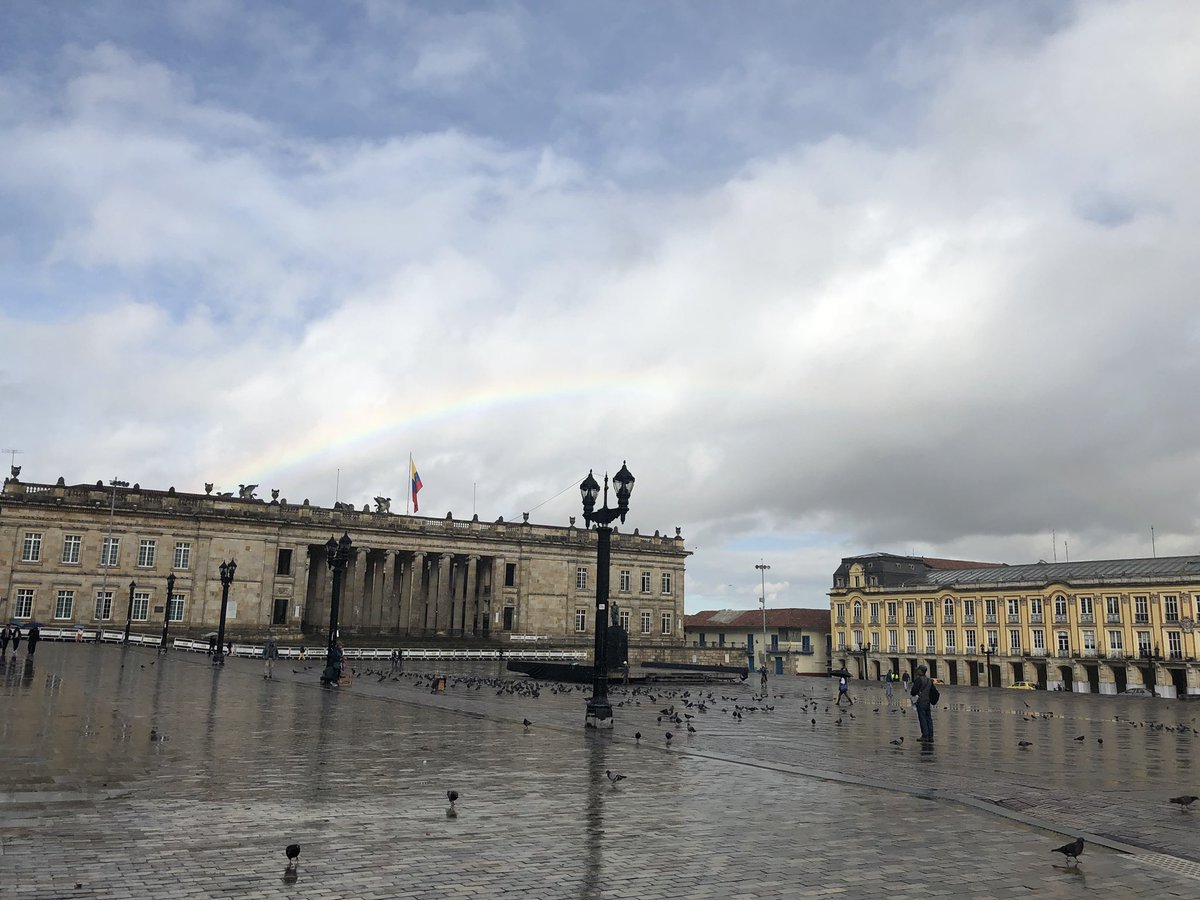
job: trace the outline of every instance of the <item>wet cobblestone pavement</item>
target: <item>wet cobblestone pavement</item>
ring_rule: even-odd
[[[1200,897],[1200,813],[1180,812],[1167,798],[1200,791],[1194,770],[1199,708],[1184,702],[961,688],[944,688],[934,748],[920,749],[914,712],[885,704],[881,687],[862,686],[851,709],[837,710],[829,682],[774,678],[766,702],[755,701],[750,685],[637,690],[613,687],[616,727],[611,735],[587,733],[582,726],[586,690],[497,686],[495,664],[438,665],[394,679],[361,671],[350,688],[321,689],[317,668],[282,661],[268,682],[258,661],[237,658],[215,673],[204,656],[102,646],[43,643],[32,666],[10,654],[0,674],[0,896],[17,898],[350,897],[969,897]],[[1049,851],[1078,833],[1090,839],[1078,868]],[[448,692],[431,695],[425,673],[448,672]],[[303,846],[299,866],[289,872],[282,848],[293,841]],[[448,789],[460,792],[454,819],[447,815]],[[657,721],[670,708],[691,720]],[[605,770],[628,776],[614,787]]]

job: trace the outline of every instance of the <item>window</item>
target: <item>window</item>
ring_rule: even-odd
[[[888,644],[889,652],[896,652],[898,645],[898,630],[894,629],[888,629]]]
[[[54,619],[70,619],[72,616],[73,608],[74,590],[58,590],[54,617]]]
[[[581,566],[577,567],[576,580],[576,586],[577,590],[584,590],[587,588],[588,580],[588,571],[586,567]]]
[[[926,650],[933,653],[935,646],[935,631],[932,629],[928,629],[924,631],[925,641]]]
[[[515,586],[516,570],[516,563],[505,563],[505,576],[504,585],[507,587],[511,587]]]
[[[1134,605],[1134,622],[1141,624],[1149,623],[1148,597],[1144,595],[1136,595],[1133,597]]]
[[[856,600],[853,605],[853,620],[854,624],[862,624],[862,603]]]
[[[1107,621],[1112,622],[1120,622],[1120,601],[1119,596],[1105,596],[1106,612]]]
[[[98,590],[96,594],[95,609],[95,619],[101,621],[107,621],[111,619],[112,615],[113,591],[103,590]]]
[[[1044,631],[1041,629],[1032,629],[1032,646],[1035,651],[1045,651],[1045,640]]]
[[[1018,598],[1007,598],[1007,611],[1009,623],[1019,621],[1020,617],[1020,604]]]
[[[662,612],[660,616],[660,635],[669,636],[672,634],[672,612]]]
[[[915,651],[916,647],[917,637],[916,638],[917,633],[915,629],[906,629],[906,643],[907,649],[911,652]]]
[[[1180,632],[1170,630],[1167,634],[1169,659],[1178,659],[1182,658],[1182,649]]]
[[[80,561],[81,547],[82,539],[80,535],[64,535],[62,562],[65,564],[78,564]]]
[[[1083,647],[1084,651],[1094,654],[1096,650],[1096,635],[1095,631],[1089,630],[1083,630],[1082,635]]]
[[[914,623],[916,614],[916,605],[915,601],[905,601],[905,611],[906,623]]]
[[[642,612],[640,616],[641,633],[647,635],[651,634],[652,624],[652,613],[648,612]]]
[[[1177,622],[1179,619],[1179,605],[1177,595],[1169,594],[1163,596],[1164,620],[1168,622]]]
[[[1149,631],[1138,631],[1136,634],[1139,655],[1148,656],[1151,651],[1151,636]]]
[[[838,650],[843,652],[846,648],[846,636],[845,632],[838,632]]]
[[[1031,621],[1040,621],[1043,614],[1043,599],[1040,597],[1030,597],[1030,609]],[[1057,605],[1057,597],[1056,599],[1056,607]]]
[[[877,652],[881,651],[880,633],[877,631],[872,631],[870,634],[870,643],[873,649]],[[776,649],[777,642],[775,634],[772,637],[772,648]]]
[[[1018,654],[1021,649],[1020,631],[1015,629],[1009,631],[1010,637],[1010,653]]]
[[[672,578],[671,573],[667,572],[661,573],[661,594],[672,594]]]
[[[879,613],[880,605],[877,601],[870,604],[870,620],[872,624],[877,624],[879,620]],[[878,646],[877,641],[874,645]]]
[[[889,624],[895,624],[896,620],[898,603],[895,601],[888,601],[886,604],[886,611],[887,619]]]
[[[703,633],[699,633],[698,637],[699,641],[699,647],[706,647],[706,635]]]
[[[1069,652],[1069,637],[1067,632],[1060,631],[1056,633],[1057,647],[1058,654],[1061,656],[1066,656]]]
[[[984,602],[986,622],[995,623],[997,614],[996,603],[996,598],[985,598]]]
[[[144,592],[135,592],[133,596],[132,615],[132,620],[142,622],[147,621],[149,616],[149,603],[150,593]]]
[[[718,633],[718,647],[725,647],[725,633]]]
[[[619,591],[623,593],[629,593],[631,590],[631,571],[628,569],[622,569],[619,573]]]
[[[648,570],[641,573],[641,592],[648,595],[651,591],[651,574]]]
[[[845,624],[846,612],[846,603],[838,603],[836,606],[836,620],[838,624]]]
[[[965,632],[965,645],[968,653],[974,653],[977,647],[976,640],[976,633],[975,629],[967,629]]]
[[[183,622],[185,598],[183,594],[172,594],[169,600],[168,609],[168,619],[173,622]]]
[[[14,613],[14,618],[31,618],[34,598],[34,590],[27,588],[19,588],[16,592],[16,603]]]
[[[972,599],[965,599],[962,601],[964,621],[969,622],[973,622],[975,618],[975,601]]]
[[[987,632],[987,642],[994,652],[998,646],[998,631],[990,628]]]
[[[115,567],[118,563],[120,538],[105,537],[102,542],[100,561],[100,567]]]
[[[956,636],[955,631],[951,629],[944,630],[944,640],[945,652],[950,653],[956,652]]]
[[[178,570],[181,569],[187,570],[190,566],[190,558],[191,542],[179,541],[175,545],[173,568]]]
[[[42,533],[38,532],[27,532],[24,536],[22,547],[22,551],[21,562],[40,562],[42,538]]]
[[[587,629],[587,608],[580,608],[575,610],[575,632],[585,632]]]
[[[935,605],[934,601],[924,601],[924,620],[926,624],[932,623],[934,621],[935,609]]]
[[[277,558],[276,575],[283,576],[288,576],[292,574],[292,568],[293,550],[290,548],[280,548],[277,552]]]
[[[618,616],[620,626],[628,635],[631,621],[631,613],[627,610],[620,610]]]
[[[1085,622],[1092,621],[1093,613],[1093,598],[1090,596],[1079,596],[1079,602],[1080,620]]]
[[[150,568],[155,565],[156,549],[156,541],[152,539],[144,539],[140,541],[138,556],[137,566],[143,568]]]
[[[954,602],[952,598],[944,598],[943,603],[943,617],[944,621],[953,621],[954,615]]]
[[[854,630],[852,636],[855,649],[860,649],[864,646],[863,633],[861,630]]]
[[[1111,652],[1119,652],[1123,650],[1123,632],[1118,630],[1110,630],[1108,633],[1109,648]]]

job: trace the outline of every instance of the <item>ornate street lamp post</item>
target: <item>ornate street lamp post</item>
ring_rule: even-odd
[[[175,575],[172,573],[168,575],[166,583],[166,600],[164,606],[164,617],[162,633],[159,649],[159,652],[166,652],[170,615],[171,600],[173,596],[175,581]]]
[[[862,645],[861,649],[863,661],[862,676],[864,681],[869,680],[868,673],[868,655],[871,650],[871,643],[866,643]]]
[[[326,661],[326,668],[335,667],[336,661],[336,644],[338,632],[339,609],[344,572],[350,560],[352,551],[352,541],[345,531],[341,539],[335,540],[332,536],[326,544],[327,563],[333,574],[333,579]]]
[[[601,489],[591,470],[580,486],[585,521],[590,526],[595,525],[598,535],[597,556],[595,631],[592,696],[587,700],[585,728],[609,728],[613,727],[612,708],[608,698],[608,661],[607,657],[608,603],[611,537],[611,523],[618,518],[623,523],[628,511],[629,499],[635,480],[624,463],[613,479],[617,498],[617,508],[609,508],[607,504],[609,479],[606,473],[604,487],[604,504],[598,511],[594,505]]]
[[[222,594],[216,651],[213,658],[213,665],[223,666],[225,659],[224,643],[228,598],[230,586],[234,579],[237,565],[233,559],[228,562],[222,562],[219,568],[222,587]]]
[[[132,579],[129,585],[129,594],[127,612],[127,619],[123,637],[123,644],[126,645],[129,643],[132,614],[132,605],[136,583]]]
[[[761,671],[766,671],[768,659],[767,626],[767,618],[765,604],[765,571],[770,569],[770,565],[765,564],[760,561],[760,564],[756,564],[754,567],[760,571],[761,591],[760,599],[762,611],[763,641]]]
[[[992,679],[990,659],[995,651],[995,645],[991,644],[986,644],[985,647],[986,666],[987,686],[992,688]]]

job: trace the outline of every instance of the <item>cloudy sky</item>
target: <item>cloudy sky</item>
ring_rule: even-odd
[[[18,449],[23,481],[124,479],[157,488],[229,490],[248,482],[321,505],[389,496],[402,511],[410,451],[424,479],[420,513],[561,523],[579,512],[578,481],[627,463],[637,478],[628,528],[683,532],[690,550],[687,609],[758,606],[762,560],[770,606],[819,606],[841,556],[881,550],[1010,562],[1150,555],[1152,526],[1158,555],[1200,552],[1196,506],[1200,469],[1200,177],[1200,5],[1192,3],[656,3],[142,2],[0,3],[0,447]]]

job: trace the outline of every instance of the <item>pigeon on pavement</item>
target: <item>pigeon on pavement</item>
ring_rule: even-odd
[[[1078,865],[1078,859],[1082,854],[1084,847],[1084,839],[1078,836],[1075,841],[1054,849],[1052,852],[1059,852],[1064,854],[1064,857],[1069,865],[1072,858]]]
[[[614,772],[610,770],[606,770],[606,776],[609,780],[614,785],[621,780],[625,780],[626,776],[622,774]]]
[[[288,866],[289,868],[293,868],[297,865],[298,857],[300,856],[301,848],[299,844],[289,844],[285,849],[285,855],[289,861]]]
[[[1188,811],[1190,805],[1200,798],[1192,795],[1181,795],[1181,796],[1170,798],[1169,802],[1181,806],[1181,812]]]

